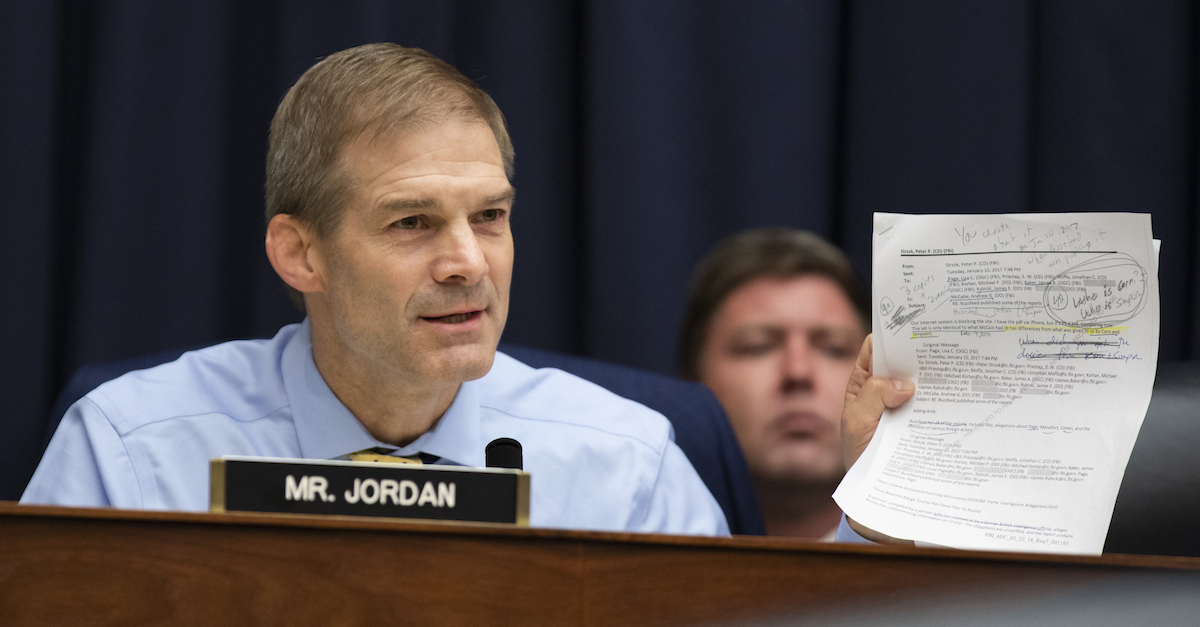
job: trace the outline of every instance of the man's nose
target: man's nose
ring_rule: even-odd
[[[785,343],[784,357],[781,365],[783,386],[785,391],[811,390],[813,386],[815,353],[807,338],[803,334],[791,333]]]
[[[439,238],[439,246],[432,270],[434,279],[439,282],[461,285],[473,285],[481,280],[487,273],[487,261],[477,235],[468,222],[448,224]]]

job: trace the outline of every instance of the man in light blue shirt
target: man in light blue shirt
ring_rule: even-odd
[[[558,370],[535,370],[495,351],[506,320],[513,254],[509,217],[513,207],[512,148],[501,114],[490,97],[453,68],[422,51],[376,43],[334,54],[311,68],[285,96],[272,122],[267,168],[267,257],[308,316],[303,324],[286,327],[272,340],[228,343],[186,354],[175,362],[124,376],[97,388],[68,410],[21,502],[203,511],[208,501],[208,459],[225,455],[336,458],[367,448],[436,457],[440,462],[480,466],[487,441],[502,436],[520,440],[531,476],[531,524],[550,527],[702,534],[729,533],[722,512],[671,437],[670,425],[660,414]]]

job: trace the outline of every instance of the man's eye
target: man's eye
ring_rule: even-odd
[[[411,216],[400,219],[393,224],[402,230],[415,230],[420,226],[421,222],[420,218],[417,216]]]
[[[835,346],[833,347],[827,347],[825,350],[827,355],[835,359],[843,360],[845,359],[849,359],[856,356],[854,348],[842,346]]]
[[[828,357],[837,360],[846,360],[855,358],[857,355],[857,348],[851,344],[836,342],[830,343],[816,343],[818,349]]]
[[[498,220],[503,217],[504,212],[500,209],[488,209],[480,213],[480,220],[486,222],[490,222]]]
[[[773,350],[776,344],[768,342],[757,342],[755,343],[741,343],[735,344],[730,347],[730,353],[735,356],[750,357],[765,355]]]

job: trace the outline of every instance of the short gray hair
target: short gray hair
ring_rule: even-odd
[[[312,227],[318,237],[326,238],[336,234],[352,183],[339,160],[345,145],[370,128],[377,136],[386,131],[458,117],[476,119],[487,124],[497,140],[507,177],[512,180],[514,152],[503,115],[491,97],[458,70],[423,50],[386,43],[374,43],[340,51],[320,61],[304,73],[286,93],[272,119],[266,165],[266,221],[278,214],[290,214]],[[302,295],[288,287],[293,299],[303,309]]]

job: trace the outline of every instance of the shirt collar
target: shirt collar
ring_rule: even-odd
[[[479,381],[465,381],[460,387],[453,403],[432,428],[413,442],[399,451],[400,455],[412,455],[422,451],[466,466],[481,467],[485,465],[485,444],[482,440],[480,422]]]
[[[282,371],[302,457],[312,459],[333,459],[360,450],[376,447],[393,449],[397,447],[377,441],[347,408],[337,399],[320,374],[313,360],[309,321],[307,317],[285,347],[282,358]],[[463,465],[482,467],[484,463],[484,446],[481,440],[479,396],[479,381],[470,381],[462,384],[451,406],[432,428],[410,444],[397,450],[397,454],[409,456],[423,451]]]

